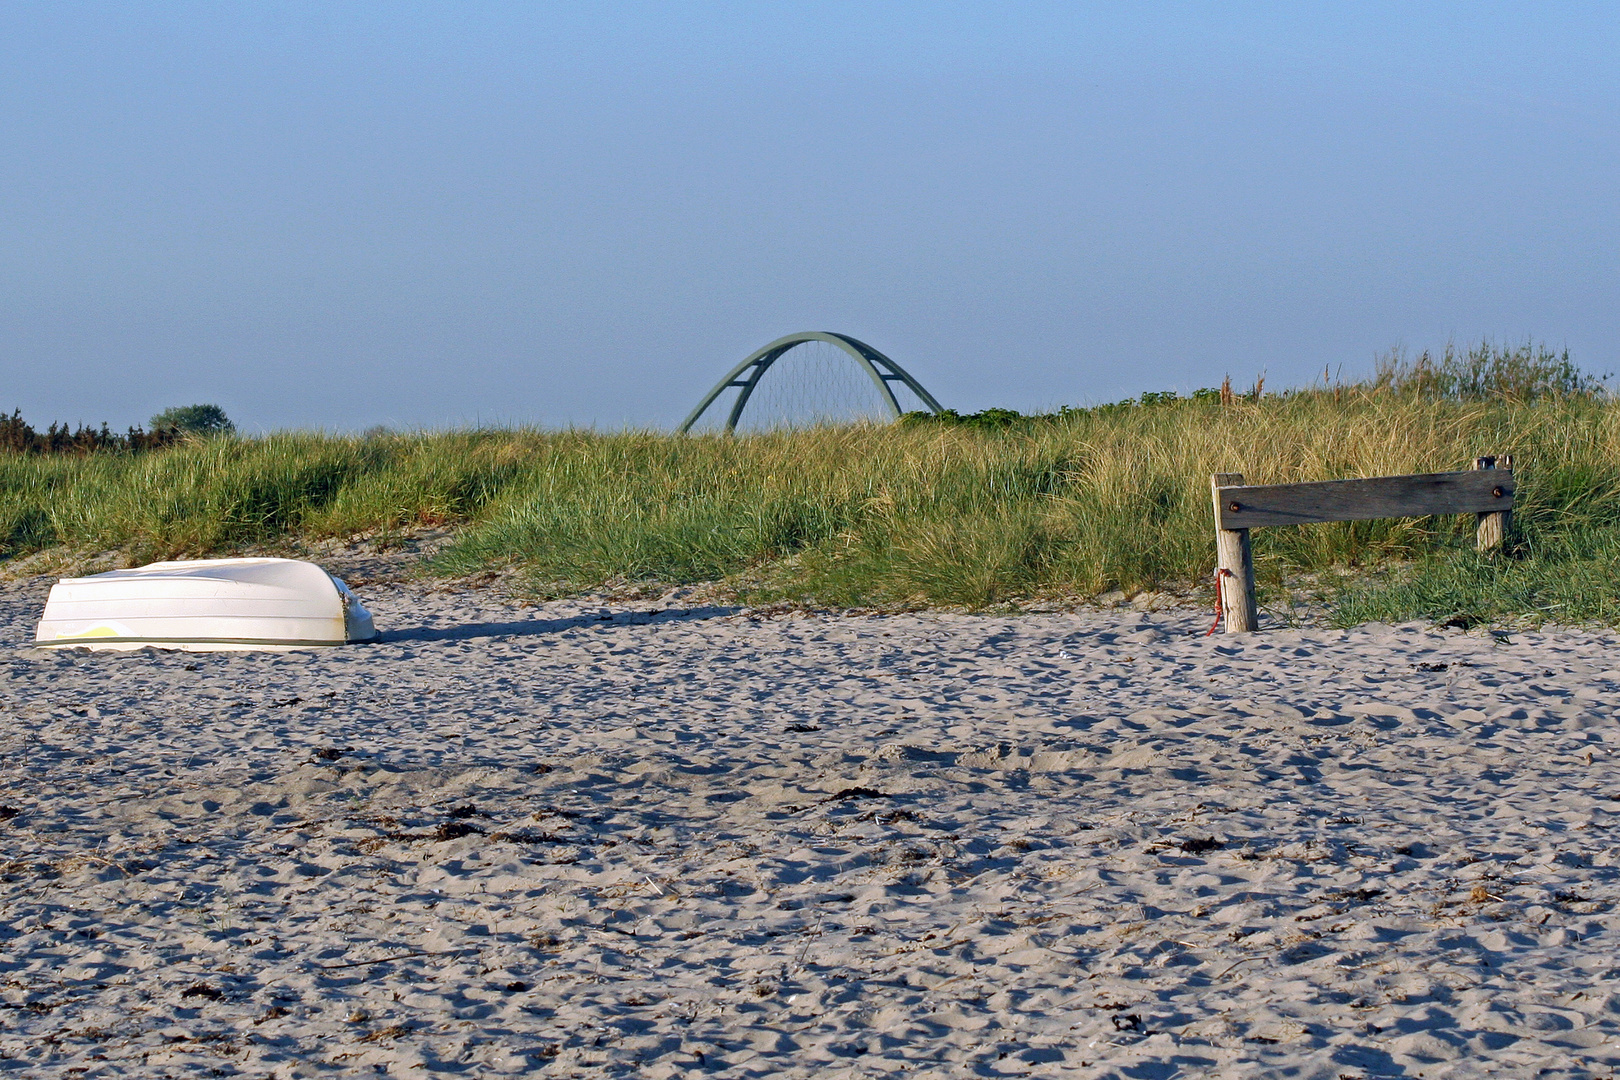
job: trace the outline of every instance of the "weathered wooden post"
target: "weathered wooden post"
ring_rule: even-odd
[[[1222,529],[1221,487],[1244,485],[1243,474],[1219,473],[1212,476],[1212,494],[1214,502],[1217,548],[1216,586],[1225,633],[1255,632],[1258,628],[1258,619],[1252,551],[1248,528]],[[1235,513],[1238,508],[1234,505],[1230,510]]]
[[[1488,552],[1504,546],[1511,522],[1511,509],[1499,511],[1481,512],[1477,514],[1476,545],[1479,552]],[[1500,459],[1500,468],[1507,471],[1512,471],[1512,457],[1504,455],[1499,459],[1492,456],[1484,456],[1475,459],[1474,470],[1496,470]],[[1503,498],[1511,494],[1511,487],[1505,488],[1499,485],[1491,492],[1496,498]]]

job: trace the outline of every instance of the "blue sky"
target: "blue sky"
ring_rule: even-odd
[[[1378,352],[1456,342],[1545,340],[1595,371],[1620,370],[1620,7],[1610,4],[532,4],[11,3],[0,8],[0,399],[33,421],[138,423],[169,404],[216,401],[247,430],[506,423],[673,426],[720,373],[763,342],[801,328],[854,333],[908,366],[948,406],[1028,409],[1265,377],[1271,387],[1369,371]]]

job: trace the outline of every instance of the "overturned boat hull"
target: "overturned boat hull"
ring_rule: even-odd
[[[283,650],[334,646],[375,639],[376,633],[371,616],[345,584],[312,563],[275,557],[163,562],[81,578],[62,579],[52,589],[36,634],[36,647],[123,650],[152,647],[198,651]]]

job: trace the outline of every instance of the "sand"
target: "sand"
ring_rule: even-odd
[[[1615,760],[1620,651],[1610,631],[1553,628],[1504,636],[1388,625],[1206,638],[1203,612],[767,617],[726,608],[509,602],[496,592],[383,581],[358,587],[386,634],[379,644],[293,654],[51,653],[27,647],[48,581],[31,580],[0,593],[0,1073],[32,1077],[464,1075],[810,1077],[1345,1077],[1608,1076],[1620,1059],[1620,774]]]

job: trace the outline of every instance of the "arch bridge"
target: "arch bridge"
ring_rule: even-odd
[[[740,389],[729,411],[724,430],[728,433],[733,432],[748,402],[766,371],[792,349],[809,342],[824,342],[839,348],[867,373],[877,387],[884,405],[893,418],[901,417],[902,411],[891,384],[898,382],[909,390],[936,415],[944,411],[929,392],[898,364],[874,348],[848,335],[829,332],[801,332],[779,338],[752,353],[723,377],[706,395],[677,430],[686,434],[725,390],[735,387]]]

